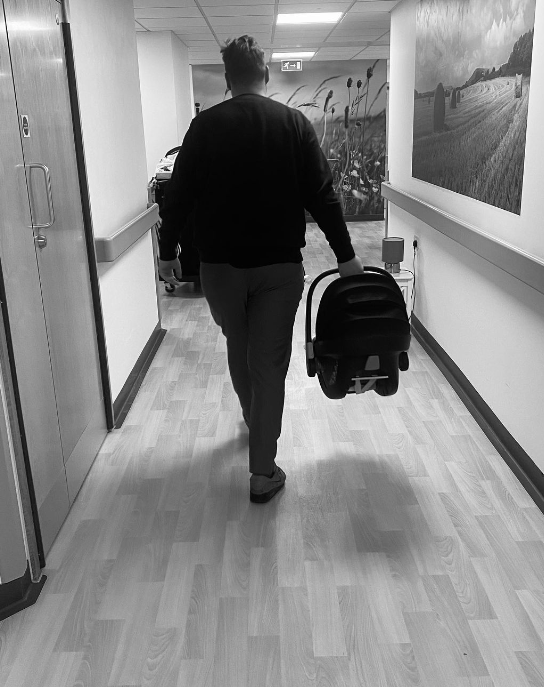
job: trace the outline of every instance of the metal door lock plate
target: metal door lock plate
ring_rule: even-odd
[[[27,115],[21,115],[20,120],[21,118],[21,126],[23,137],[24,138],[30,138],[30,131],[29,116]]]

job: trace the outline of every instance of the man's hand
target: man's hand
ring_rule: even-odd
[[[354,258],[346,262],[338,263],[338,266],[340,277],[345,277],[353,275],[360,274],[364,273],[364,266],[361,260],[357,255]]]
[[[159,259],[159,266],[158,268],[159,274],[164,281],[169,283],[174,286],[179,285],[182,275],[182,271],[180,261],[177,259],[167,261]]]

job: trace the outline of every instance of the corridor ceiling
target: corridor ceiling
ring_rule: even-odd
[[[313,61],[364,59],[387,59],[389,55],[390,12],[399,0],[334,0],[327,2],[276,0],[134,0],[136,31],[173,31],[189,49],[189,56],[191,64],[210,64],[222,62],[219,49],[226,39],[248,34],[254,36],[266,53],[267,60],[271,58],[271,52],[285,52],[289,50],[316,50]],[[277,13],[330,12],[344,12],[341,20],[336,24],[302,25],[276,25]]]

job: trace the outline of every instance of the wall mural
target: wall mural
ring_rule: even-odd
[[[412,176],[520,215],[534,26],[535,0],[428,0],[420,0],[417,9],[415,89]]]
[[[383,217],[383,202],[380,185],[385,173],[386,137],[386,61],[351,60],[353,61],[303,62],[303,72],[282,72],[279,63],[271,63],[268,96],[303,112],[312,123],[332,170],[335,188],[341,199],[345,216]],[[220,102],[226,97],[223,65],[193,65],[193,78],[194,98],[203,110]]]

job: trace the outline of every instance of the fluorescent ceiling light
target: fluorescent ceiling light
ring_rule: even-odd
[[[310,58],[315,55],[315,51],[309,52],[311,51],[304,51],[300,52],[272,52],[272,59],[292,59],[296,58],[300,59],[305,58]]]
[[[278,14],[277,21],[277,25],[284,24],[303,24],[326,23],[337,23],[342,16],[343,12],[326,12],[322,13],[302,13],[282,14]]]

